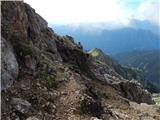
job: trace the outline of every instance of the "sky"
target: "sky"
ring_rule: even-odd
[[[160,0],[24,0],[24,1],[32,6],[36,11],[39,14],[45,19],[47,20],[49,24],[53,24],[62,25],[71,24],[92,23],[110,23],[114,24],[127,26],[133,18],[134,19],[142,21],[148,21],[153,24],[155,25],[159,25],[160,15]]]

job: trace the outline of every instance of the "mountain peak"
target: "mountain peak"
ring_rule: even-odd
[[[90,54],[94,57],[96,57],[102,54],[103,54],[102,50],[97,48],[93,48],[93,49],[89,51],[89,55]]]

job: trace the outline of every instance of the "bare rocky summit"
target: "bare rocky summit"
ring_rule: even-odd
[[[84,52],[81,45],[74,43],[73,37],[67,36],[58,36],[53,30],[47,26],[47,22],[39,15],[26,3],[18,1],[1,1],[2,23],[1,22],[2,29],[1,46],[2,44],[2,87],[1,91],[2,97],[2,120],[132,120],[130,119],[139,120],[160,120],[160,108],[155,106],[150,93],[144,90],[140,84],[127,80],[112,67],[110,65],[109,61],[103,64],[104,61],[96,62],[91,54]]]

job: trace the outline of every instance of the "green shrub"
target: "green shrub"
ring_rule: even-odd
[[[156,104],[156,105],[160,106],[160,94],[153,94],[153,98]]]
[[[28,43],[26,42],[19,42],[15,44],[14,47],[15,51],[17,55],[17,56],[22,57],[26,56],[27,55],[31,55],[31,57],[35,58],[37,54],[36,49]]]
[[[96,63],[100,65],[105,65],[105,63],[101,61],[97,60],[96,59]]]
[[[54,103],[55,103],[55,98],[52,96],[51,95],[48,99],[49,102]]]
[[[107,99],[110,98],[106,95],[107,94],[99,90],[97,90],[96,93],[97,96],[101,99],[102,98]]]
[[[57,86],[57,82],[56,81],[55,76],[48,76],[47,79],[47,84],[48,88],[55,88]]]

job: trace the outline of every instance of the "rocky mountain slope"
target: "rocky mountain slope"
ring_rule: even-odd
[[[156,120],[160,119],[160,108],[154,105],[147,105],[150,104],[155,104],[151,97],[151,94],[143,89],[140,84],[134,81],[130,81],[124,78],[112,68],[110,68],[109,63],[105,65],[101,65],[93,60],[92,56],[88,53],[84,52],[81,45],[75,43],[70,37],[57,35],[54,31],[47,26],[47,22],[40,16],[27,4],[23,2],[5,1],[1,3],[2,13],[2,24],[1,22],[2,30],[1,32],[2,36],[1,42],[2,48],[2,87],[1,91],[2,97],[2,120],[100,120],[143,120],[141,119]]]
[[[137,60],[139,64],[138,65],[142,64],[141,65],[140,68],[134,67],[136,66],[132,67],[129,64],[130,62],[131,64],[138,63],[134,60],[138,57],[133,58],[132,52],[129,54],[120,56],[120,54],[118,58],[117,57],[118,61],[120,58],[122,63],[123,60],[123,62],[127,61],[128,63],[125,64],[125,63],[121,65],[113,58],[105,54],[99,49],[95,48],[96,49],[92,49],[89,53],[91,54],[93,60],[100,65],[104,66],[108,65],[107,71],[113,71],[108,74],[111,75],[114,70],[114,74],[115,72],[122,76],[124,78],[130,80],[134,79],[138,82],[142,84],[144,88],[153,93],[158,93],[160,88],[159,89],[158,84],[159,80],[155,79],[158,82],[154,81],[153,80],[152,82],[153,78],[147,79],[146,75],[147,76],[148,76],[152,73],[158,74],[158,68],[159,66],[157,60],[158,62],[158,55],[157,53],[155,57],[149,58],[149,56],[147,52],[146,57],[142,54],[143,52],[139,55],[141,59],[142,60]],[[141,68],[146,65],[147,65],[146,70],[150,69],[149,70],[149,71],[144,73],[144,70],[142,69]],[[153,70],[152,68],[156,68],[156,70]],[[145,61],[143,61],[143,59],[144,57],[145,59]],[[143,58],[142,59],[141,54],[143,57]],[[147,74],[150,73],[149,75]],[[158,78],[160,77],[155,77]],[[105,67],[104,69],[106,69]],[[152,70],[150,70],[151,68]]]
[[[111,57],[107,55],[100,50],[101,49],[95,48],[90,51],[89,52],[91,55],[93,60],[98,63],[104,65],[102,66],[107,65],[108,65],[108,66],[107,70],[110,71],[114,71],[123,77],[123,78],[131,80],[131,79],[135,79],[139,81],[143,80],[143,76],[141,75],[141,71],[130,69],[132,68],[122,66],[115,60]],[[111,70],[108,69],[113,69]]]

